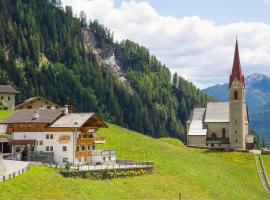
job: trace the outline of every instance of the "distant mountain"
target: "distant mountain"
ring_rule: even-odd
[[[270,77],[264,74],[258,73],[254,73],[246,77],[245,82],[246,80],[246,100],[248,104],[251,126],[257,129],[270,145],[270,125],[267,120],[270,118]],[[209,95],[214,97],[220,101],[228,101],[228,84],[221,85],[217,85],[207,88],[202,91],[206,92]]]

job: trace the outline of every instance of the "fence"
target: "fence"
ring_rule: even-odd
[[[0,176],[0,182],[3,182],[16,177],[27,171],[33,164],[36,164],[34,163],[29,163],[26,167],[22,168],[19,170],[12,173],[6,175]]]
[[[64,177],[75,178],[82,178],[94,180],[103,180],[107,179],[124,178],[130,177],[134,176],[149,175],[154,173],[154,163],[152,162],[130,162],[128,163],[115,163],[110,165],[96,166],[86,165],[77,167],[77,168],[60,170],[60,175],[61,173]]]
[[[124,169],[141,168],[154,167],[154,162],[149,161],[139,162],[121,162],[117,161],[119,162],[113,163],[102,165],[86,165],[74,167],[71,167],[71,169],[80,170],[95,170],[112,169]]]
[[[119,160],[115,163],[111,163],[100,165],[86,165],[70,166],[69,169],[72,170],[82,171],[86,170],[89,171],[93,170],[93,171],[97,170],[110,169],[127,169],[146,168],[154,168],[154,162],[150,161],[141,161],[137,162],[131,161],[119,161]],[[48,164],[48,166],[57,168],[62,169],[66,169],[66,167],[64,166],[60,166],[53,164]]]

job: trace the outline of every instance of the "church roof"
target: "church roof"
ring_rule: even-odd
[[[203,123],[205,114],[205,108],[195,108],[192,113],[191,117],[191,121],[189,129],[188,135],[206,135],[207,131],[207,129],[204,129]]]
[[[229,102],[218,102],[216,103],[207,103],[207,105],[205,117],[205,122],[229,122]]]
[[[245,87],[245,82],[244,75],[242,73],[240,60],[238,44],[238,41],[236,40],[235,50],[233,64],[232,72],[231,73],[229,83],[229,88],[230,88],[232,83],[233,83],[234,80],[238,80],[241,83],[242,87]]]

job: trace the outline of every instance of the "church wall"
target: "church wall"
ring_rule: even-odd
[[[225,138],[229,138],[229,123],[227,122],[208,122],[207,124],[206,122],[207,128],[207,137],[211,138],[211,134],[214,133],[216,133],[216,137],[219,138],[223,138],[223,128],[225,128]]]
[[[187,129],[187,134],[189,132],[190,124],[191,123],[186,123]]]
[[[206,146],[206,139],[205,135],[189,135],[188,138],[188,145],[204,146]]]
[[[245,91],[240,84],[238,80],[233,82],[238,83],[238,87],[231,87],[230,90],[230,130],[231,134],[230,141],[230,148],[235,149],[244,149],[246,148],[245,139],[248,134],[248,119],[246,105],[245,99],[244,94],[245,96]],[[238,93],[238,99],[235,99],[233,95],[236,90]]]

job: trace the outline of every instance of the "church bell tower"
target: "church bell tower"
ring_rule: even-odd
[[[245,99],[245,79],[243,73],[242,75],[238,45],[238,41],[236,40],[235,50],[232,71],[230,76],[229,85],[229,114],[230,146],[231,149],[246,149],[246,143],[245,139],[248,134],[248,118],[247,107]]]

